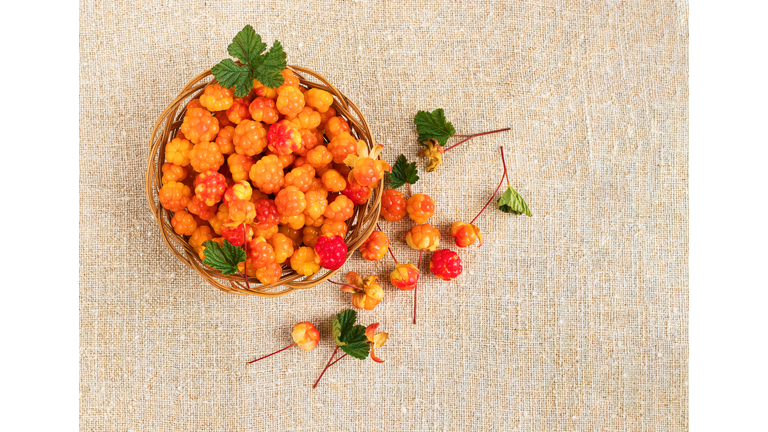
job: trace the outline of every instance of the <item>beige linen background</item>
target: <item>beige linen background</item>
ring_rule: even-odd
[[[688,429],[688,10],[687,1],[330,1],[80,1],[80,421],[82,431],[395,431],[680,431]],[[143,186],[150,129],[158,116],[185,83],[226,56],[227,43],[248,22],[269,42],[280,39],[292,63],[314,69],[336,83],[366,114],[389,162],[402,153],[415,161],[418,148],[412,118],[417,110],[443,107],[460,134],[511,126],[511,132],[478,138],[449,153],[439,171],[425,174],[413,190],[433,195],[438,209],[431,222],[442,231],[444,245],[455,250],[448,231],[453,220],[471,221],[501,177],[500,144],[507,150],[512,184],[528,200],[533,218],[488,211],[479,221],[487,243],[460,250],[465,273],[450,283],[425,274],[420,289],[418,326],[410,324],[412,295],[385,284],[386,296],[376,310],[359,312],[362,323],[380,322],[391,341],[378,352],[386,363],[345,359],[330,370],[317,390],[310,389],[332,351],[329,318],[350,305],[349,295],[329,284],[275,299],[227,295],[207,285],[167,251],[145,201]],[[248,367],[245,362],[290,344],[290,329],[298,321],[314,321],[324,338],[314,352],[290,350]],[[402,241],[411,222],[383,223],[401,260],[417,259]],[[393,263],[363,263],[358,254],[344,269],[387,276]]]

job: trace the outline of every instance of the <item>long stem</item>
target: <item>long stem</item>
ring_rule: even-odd
[[[351,285],[352,284],[342,283],[336,282],[329,279],[328,282],[330,282],[337,285],[345,286],[353,288],[358,291],[362,289],[361,288]]]
[[[244,239],[243,245],[246,256],[246,260],[244,263],[244,271],[240,272],[244,279],[246,286],[247,289],[250,289],[249,282],[247,276],[247,257],[248,253],[247,248],[246,227],[246,223],[243,223],[243,241]]]
[[[271,354],[267,355],[252,361],[247,363],[249,364],[253,363],[271,356],[286,350],[294,346],[294,344],[293,343],[288,346]]]
[[[500,146],[500,148],[502,160],[504,170],[508,186],[508,187],[512,187],[511,186],[507,170],[507,166],[506,166],[504,153],[503,146]]]
[[[414,302],[413,320],[413,324],[416,324],[417,308],[417,295],[418,283],[414,288],[414,299],[413,304]],[[421,250],[419,256],[418,264],[417,269],[420,271],[423,253],[423,250]]]
[[[336,346],[328,362],[313,386],[313,389],[316,388],[320,380],[326,371],[329,367],[331,363],[331,362],[336,354],[339,347],[337,346]]]
[[[388,247],[388,251],[396,265],[399,265],[399,263],[395,257],[392,251],[392,247]],[[380,227],[378,223],[376,224],[378,230],[383,232]]]
[[[455,136],[464,137],[468,137],[467,138],[447,148],[443,149],[443,153],[444,153],[458,146],[459,145],[476,137],[496,133],[506,131],[512,129],[508,127],[508,128],[499,129],[497,130],[479,133],[471,135],[453,135]]]
[[[337,359],[331,363],[330,363],[328,367],[330,367],[332,366],[342,359],[348,355],[348,354],[345,353],[345,354],[341,356]]]
[[[505,170],[499,183],[496,190],[495,190],[493,195],[490,197],[488,201],[485,205],[477,215],[469,224],[473,224],[479,217],[488,206],[498,192],[506,176],[506,170]]]
[[[413,194],[411,187],[411,184],[409,183],[407,183],[408,187],[408,191],[410,196],[414,195]]]

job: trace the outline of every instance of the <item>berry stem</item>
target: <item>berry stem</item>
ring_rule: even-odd
[[[500,148],[502,160],[504,171],[508,186],[509,187],[511,188],[511,186],[507,170],[507,166],[506,166],[504,153],[503,146],[500,146]]]
[[[388,251],[390,254],[396,265],[399,265],[399,263],[395,257],[392,251],[392,247],[388,247]],[[376,226],[379,231],[383,232],[380,227],[378,223],[377,224]]]
[[[414,288],[414,303],[413,320],[413,324],[416,324],[417,308],[417,295],[418,283]],[[420,272],[421,265],[423,253],[423,250],[421,250],[419,256],[418,264],[417,268]]]
[[[512,129],[508,127],[508,128],[499,129],[497,130],[479,133],[474,134],[470,135],[460,135],[456,134],[453,136],[462,137],[467,137],[467,138],[447,148],[443,149],[443,153],[444,153],[458,146],[463,143],[472,139],[476,137],[496,133],[506,131]]]
[[[246,273],[247,275],[247,251],[248,253],[247,246],[246,229],[246,225],[247,224],[243,223],[243,241],[244,239],[243,245],[246,256],[246,261],[244,261],[244,272],[240,272],[238,268],[238,272],[242,275],[246,285],[246,289],[250,290],[249,282]]]
[[[358,291],[362,290],[361,289],[350,284],[345,283],[341,283],[333,281],[329,279],[328,282],[330,282],[334,284],[343,286],[350,287]]]
[[[507,177],[506,168],[499,183],[496,190],[495,190],[493,195],[489,198],[488,202],[485,205],[477,215],[470,223],[470,224],[474,224],[474,223],[488,206],[498,192],[503,183],[504,179]]]
[[[328,367],[330,367],[332,366],[342,359],[348,355],[348,354],[345,353],[345,354],[341,356],[337,359],[330,363]]]
[[[410,196],[414,195],[413,194],[411,187],[411,184],[409,183],[407,183],[408,187],[408,191]]]
[[[275,352],[257,359],[247,363],[247,364],[251,364],[258,361],[266,358],[286,350],[294,346],[294,344],[293,343],[288,346]]]
[[[328,362],[318,378],[314,384],[312,388],[316,388],[320,380],[330,365],[339,348],[340,347],[336,346]]]

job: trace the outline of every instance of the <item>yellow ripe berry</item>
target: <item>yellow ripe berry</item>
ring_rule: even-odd
[[[288,116],[296,116],[304,108],[305,104],[304,94],[296,87],[282,85],[278,90],[278,95],[276,103],[277,110],[282,114]]]
[[[165,159],[171,163],[180,166],[188,166],[190,161],[189,155],[193,145],[189,140],[178,138],[174,138],[171,142],[166,145],[165,154]]]
[[[333,96],[329,92],[319,89],[313,88],[308,90],[304,95],[305,97],[306,105],[311,107],[315,109],[318,113],[326,113],[333,103]]]
[[[293,255],[290,258],[291,268],[295,270],[299,274],[305,276],[310,276],[319,271],[320,267],[317,261],[314,250],[312,248],[304,246],[295,251]]]
[[[217,83],[206,86],[203,95],[200,96],[200,104],[210,111],[222,111],[231,107],[234,101],[234,90],[226,88]]]
[[[284,234],[277,233],[272,236],[268,241],[272,246],[274,250],[275,254],[275,261],[280,264],[284,263],[294,252],[293,241]]]

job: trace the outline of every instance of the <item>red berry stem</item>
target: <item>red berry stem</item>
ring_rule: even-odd
[[[243,234],[243,238],[244,240],[243,245],[246,256],[246,261],[244,261],[244,272],[240,272],[238,268],[238,271],[244,279],[246,286],[247,289],[250,290],[250,288],[247,276],[247,246],[246,229],[246,225],[247,224],[243,223],[243,229],[244,227]]]
[[[413,320],[413,324],[416,324],[417,304],[417,295],[418,283],[414,288],[414,305]],[[420,273],[423,253],[423,250],[421,250],[419,256],[418,265],[417,267]]]
[[[509,188],[510,187],[511,189],[511,186],[508,174],[507,167],[505,162],[505,158],[504,153],[503,146],[500,146],[500,148],[502,160],[504,171],[506,178],[506,180]]]
[[[396,265],[399,265],[399,263],[395,257],[392,251],[392,247],[388,247],[388,251]],[[380,227],[378,223],[376,224],[378,230],[383,232]]]
[[[459,145],[476,137],[496,133],[506,131],[512,129],[508,127],[509,128],[505,128],[492,131],[485,132],[469,135],[453,135],[459,137],[467,137],[467,138],[447,148],[443,149],[443,153],[447,152],[447,151],[456,147]]]
[[[409,195],[411,195],[412,197],[413,193],[411,187],[411,185],[412,184],[408,183],[407,184]]]
[[[336,282],[329,279],[328,282],[330,282],[337,285],[345,286],[353,288],[356,290],[357,290],[361,289],[350,284]]]
[[[491,202],[500,189],[502,185],[504,180],[507,176],[506,165],[504,171],[504,172],[496,190],[495,190],[493,195],[490,197],[488,201],[485,205],[472,221],[471,220],[470,224],[473,224],[480,216],[488,206]],[[502,149],[502,159],[503,157],[503,147]]]
[[[330,367],[332,366],[342,359],[348,355],[346,353],[340,357],[331,363],[330,363],[328,367]]]
[[[273,353],[262,357],[247,363],[248,364],[250,364],[266,358],[286,350],[294,346],[295,344],[294,345],[293,343],[288,346]]]
[[[314,384],[312,388],[316,388],[320,380],[330,365],[339,348],[340,347],[336,346],[328,362],[318,378]]]

